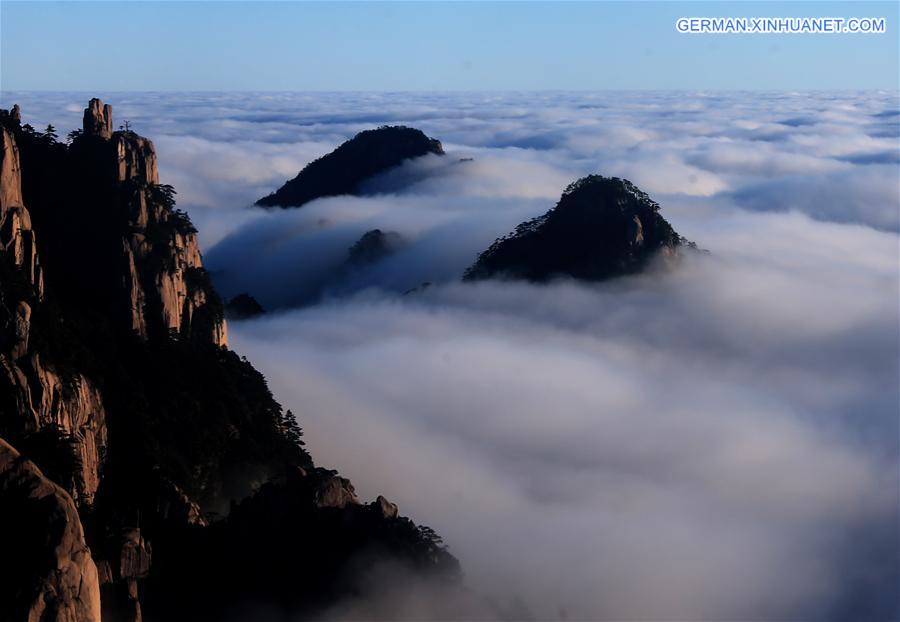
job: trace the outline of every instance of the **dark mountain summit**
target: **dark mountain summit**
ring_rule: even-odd
[[[586,280],[600,280],[638,271],[657,253],[674,254],[680,246],[694,246],[681,237],[659,213],[659,205],[627,180],[592,175],[574,182],[567,188],[556,206],[544,215],[521,224],[511,234],[498,240],[478,257],[474,265],[465,272],[464,279],[472,280],[499,276],[541,282],[560,275]]]
[[[299,207],[317,198],[357,193],[362,182],[371,177],[401,164],[404,160],[430,154],[444,155],[443,148],[438,140],[430,138],[418,129],[401,126],[384,126],[377,129],[363,131],[341,145],[332,152],[310,163],[293,179],[287,182],[275,192],[257,201],[257,205],[269,207]]]
[[[392,231],[385,232],[380,229],[372,229],[363,234],[348,250],[348,264],[355,267],[359,267],[373,263],[391,255],[404,244],[404,239],[399,233]]]
[[[359,594],[367,571],[382,562],[455,584],[459,566],[433,531],[399,515],[397,507],[383,498],[363,504],[349,481],[315,464],[305,447],[299,422],[274,399],[263,376],[228,347],[224,307],[203,266],[195,229],[186,215],[175,208],[174,188],[160,183],[153,142],[129,130],[113,131],[112,108],[95,98],[85,111],[83,128],[69,134],[69,143],[60,142],[51,127],[42,133],[21,122],[20,110],[0,111],[0,552],[0,620],[67,620],[72,622],[151,621],[259,619],[238,607],[258,605],[286,620],[314,615],[344,596]],[[244,312],[254,304],[242,299]]]
[[[225,315],[228,320],[233,319],[237,320],[253,318],[263,314],[266,311],[254,297],[246,293],[241,293],[228,300],[225,304]]]

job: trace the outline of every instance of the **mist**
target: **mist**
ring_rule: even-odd
[[[113,97],[115,114],[157,145],[162,181],[171,184],[200,231],[206,264],[223,296],[249,292],[272,312],[258,318],[229,323],[231,346],[265,374],[277,399],[296,414],[316,462],[340,469],[366,500],[382,493],[416,521],[435,527],[462,564],[468,590],[500,606],[455,610],[487,616],[545,619],[892,619],[898,612],[900,491],[898,436],[900,356],[900,190],[895,150],[900,132],[896,93],[647,93],[377,94],[167,94]],[[563,280],[544,285],[497,281],[462,284],[460,275],[493,240],[553,206],[568,183],[588,173],[625,176],[656,200],[675,229],[705,250],[635,276],[593,285]],[[261,210],[251,204],[358,131],[386,123],[410,124],[443,141],[447,155],[422,157],[369,182],[362,197],[326,197],[294,210]],[[2,106],[20,102],[24,114],[66,129],[80,124],[80,95],[2,93]],[[404,242],[394,253],[370,265],[348,267],[347,250],[366,230],[398,232]],[[422,601],[438,597],[409,577],[410,589],[390,591],[391,608],[413,618],[432,614]],[[329,613],[336,618],[356,615],[376,601],[364,599]],[[375,580],[372,599],[386,595]]]

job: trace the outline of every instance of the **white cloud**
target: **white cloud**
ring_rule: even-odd
[[[399,503],[403,513],[437,528],[462,561],[470,587],[506,602],[518,596],[538,618],[600,619],[881,619],[897,614],[898,544],[898,242],[897,93],[871,93],[223,94],[150,94],[109,96],[117,115],[157,142],[164,181],[176,184],[181,204],[197,222],[216,284],[227,295],[249,290],[269,308],[309,305],[230,326],[234,346],[267,375],[277,397],[299,416],[316,460],[344,471],[367,498],[382,493]],[[663,205],[663,213],[679,232],[711,251],[663,271],[598,285],[497,283],[459,284],[459,275],[494,238],[552,207],[567,182],[591,172],[628,177]],[[410,124],[443,141],[449,155],[409,162],[368,185],[372,196],[323,198],[297,210],[258,211],[247,206],[357,131],[386,123]],[[81,117],[72,94],[4,94],[3,106],[18,101],[34,126],[76,127]],[[349,245],[370,228],[398,231],[407,242],[398,253],[360,270],[343,266]],[[406,297],[399,293],[425,281],[437,285]]]
[[[314,452],[344,469],[366,496],[388,493],[404,512],[438,528],[464,562],[471,585],[502,598],[521,597],[540,619],[564,609],[574,619],[757,619],[826,617],[860,592],[873,599],[891,597],[890,584],[855,585],[871,566],[890,572],[894,549],[864,560],[845,557],[846,538],[863,540],[896,524],[896,397],[877,394],[897,378],[897,285],[894,235],[813,222],[800,216],[756,215],[737,218],[721,236],[735,250],[691,258],[674,271],[600,285],[452,284],[407,298],[371,293],[233,326],[234,346],[260,364],[277,394],[299,412]],[[859,244],[868,251],[860,258],[828,252]],[[780,233],[801,231],[792,248]],[[893,294],[874,300],[866,294],[879,288]]]

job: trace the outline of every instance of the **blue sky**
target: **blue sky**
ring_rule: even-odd
[[[674,89],[821,89],[898,88],[898,2],[713,3],[653,2],[466,3],[156,2],[0,2],[0,6],[0,89],[5,90],[409,90]],[[887,18],[888,33],[879,35],[687,35],[676,32],[674,22],[680,16],[874,16]]]

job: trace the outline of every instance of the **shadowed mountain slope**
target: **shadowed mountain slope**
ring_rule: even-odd
[[[627,180],[591,175],[575,182],[568,187],[555,207],[542,216],[520,224],[511,234],[498,240],[480,255],[464,276],[467,281],[495,277],[521,279],[539,282],[562,275],[584,280],[601,280],[638,271],[656,254],[674,256],[680,246],[695,246],[681,237],[659,213],[659,205]]]
[[[310,163],[293,179],[287,182],[275,192],[257,201],[257,205],[269,207],[299,207],[317,198],[358,193],[360,184],[371,177],[401,164],[404,160],[430,154],[444,155],[440,141],[428,137],[420,130],[402,126],[385,126],[377,129],[363,131],[341,145],[332,152]]]

